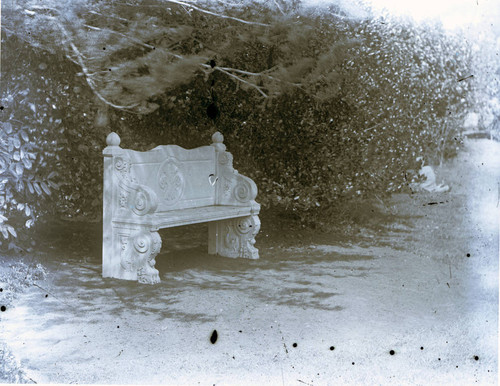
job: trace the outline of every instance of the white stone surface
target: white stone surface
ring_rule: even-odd
[[[154,268],[155,258],[161,247],[161,239],[157,233],[158,229],[211,221],[209,228],[209,253],[230,257],[258,258],[258,250],[254,247],[255,237],[260,227],[260,222],[257,216],[261,206],[255,202],[257,187],[254,181],[238,173],[232,166],[233,159],[223,143],[223,135],[217,132],[212,136],[213,144],[188,150],[175,145],[159,146],[149,151],[141,152],[119,147],[120,139],[116,133],[110,133],[106,141],[108,146],[103,150],[104,161],[103,224],[103,276],[137,281],[153,284],[160,281],[158,271]]]

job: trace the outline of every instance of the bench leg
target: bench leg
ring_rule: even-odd
[[[105,241],[103,251],[103,277],[110,277],[127,280],[136,280],[141,283],[150,284],[155,284],[160,282],[159,273],[155,268],[155,259],[161,248],[161,238],[157,232],[152,232],[147,229],[136,229],[114,228],[111,237]]]
[[[255,242],[255,238],[260,229],[260,221],[258,216],[254,215],[235,219],[223,220],[209,223],[209,254],[217,254],[221,256],[235,258],[239,257],[243,258],[258,259],[259,255],[258,249],[254,247]]]
[[[155,284],[160,282],[159,272],[155,267],[156,262],[155,258],[160,251],[162,243],[161,238],[158,233],[145,230],[137,233],[131,237],[132,241],[133,249],[131,247],[131,261],[135,262],[135,264],[137,271],[137,278],[138,282],[148,284]]]

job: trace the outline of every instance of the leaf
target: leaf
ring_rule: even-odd
[[[26,227],[29,228],[32,226],[34,222],[33,219],[28,219],[25,224]]]
[[[25,142],[29,142],[29,138],[26,132],[22,130],[20,133],[21,136]]]
[[[15,151],[13,155],[13,159],[16,161],[20,161],[21,159],[21,157],[19,151]]]
[[[31,194],[34,194],[34,189],[32,183],[29,181],[27,181],[28,188]]]
[[[15,230],[11,225],[7,225],[7,227],[6,225],[7,229],[11,234],[13,236],[17,238],[17,234]]]
[[[4,223],[3,222],[8,220],[8,218],[0,214],[0,223]]]
[[[26,169],[31,169],[32,167],[32,161],[27,158],[23,158],[22,161]]]
[[[8,239],[8,232],[6,228],[4,228],[6,227],[2,225],[1,230],[2,233],[5,239]]]
[[[4,122],[3,125],[3,130],[8,134],[10,134],[12,131],[12,126],[10,122]]]
[[[14,137],[13,139],[13,143],[15,147],[15,148],[19,149],[21,145],[21,142],[19,138],[18,137]]]
[[[20,177],[21,177],[23,173],[24,167],[22,163],[16,163],[15,168],[16,174]]]
[[[39,182],[33,182],[33,186],[38,195],[42,195],[42,191],[38,183]]]
[[[54,171],[53,171],[48,175],[47,179],[51,179],[59,175],[58,174],[58,173]]]
[[[60,184],[58,184],[52,181],[53,180],[49,180],[47,181],[49,186],[56,190],[59,190],[60,186]]]
[[[25,209],[24,207],[25,213],[26,216],[30,216],[31,212],[31,208],[26,204]]]
[[[47,195],[51,195],[51,192],[49,188],[45,182],[43,181],[39,183],[41,184],[40,185],[43,190]]]

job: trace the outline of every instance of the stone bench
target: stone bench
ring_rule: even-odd
[[[213,144],[192,149],[185,149],[175,145],[159,146],[151,150],[143,152],[120,148],[120,137],[115,133],[110,133],[106,140],[107,146],[104,150],[103,219],[103,276],[152,284],[160,282],[159,274],[155,266],[155,257],[159,253],[162,243],[158,229],[208,222],[208,253],[227,257],[258,258],[258,250],[254,247],[255,237],[260,228],[259,212],[261,206],[255,202],[257,187],[253,180],[238,173],[232,166],[233,156],[226,150],[221,133],[217,132],[212,136]]]

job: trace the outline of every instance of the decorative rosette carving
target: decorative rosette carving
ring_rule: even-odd
[[[233,159],[231,154],[227,152],[220,152],[218,156],[218,161],[220,165],[227,166],[231,168],[232,168]]]
[[[224,247],[228,250],[235,252],[237,251],[238,245],[238,239],[237,235],[233,232],[232,233],[233,226],[228,225],[225,228]]]
[[[117,171],[125,178],[129,173],[130,171],[131,163],[129,159],[125,157],[121,156],[118,156],[114,158],[114,166]]]
[[[119,204],[121,208],[125,208],[127,207],[128,199],[128,195],[126,191],[122,189],[120,189],[120,191]]]
[[[121,250],[121,266],[124,270],[128,272],[132,272],[136,270],[137,269],[133,258],[133,254],[132,254],[127,250],[128,248],[128,237],[126,236],[121,236],[120,238]]]
[[[252,192],[252,188],[249,182],[245,180],[240,180],[234,188],[233,190],[233,194],[236,199],[240,202],[244,203],[248,202],[254,198]]]
[[[157,232],[141,231],[130,237],[132,246],[128,247],[129,237],[123,235],[121,240],[122,246],[122,252],[121,265],[124,270],[130,272],[137,272],[138,281],[142,283],[153,284],[160,282],[158,271],[154,267],[156,262],[155,259],[161,248],[161,238]]]
[[[134,242],[134,247],[137,252],[140,253],[139,264],[137,274],[138,282],[146,284],[155,284],[160,282],[159,274],[158,270],[154,268],[156,263],[155,258],[161,248],[161,238],[157,232],[148,232],[146,233],[142,233],[135,237]]]
[[[160,189],[163,193],[163,197],[164,202],[168,205],[172,205],[176,203],[182,196],[184,189],[184,180],[183,176],[178,167],[175,160],[171,158],[169,158],[160,166],[158,174],[158,181]]]
[[[247,217],[237,222],[235,229],[237,233],[241,235],[245,235],[253,231],[254,229],[254,222],[251,217]]]
[[[155,193],[150,189],[146,187],[138,187],[135,191],[132,210],[136,215],[142,216],[155,211],[157,207],[157,202]]]
[[[241,218],[228,220],[224,223],[221,234],[224,235],[221,241],[219,252],[221,255],[229,257],[238,257],[254,259],[258,259],[258,250],[254,247],[255,241],[255,237],[258,233],[260,229],[260,221],[258,216],[249,216]]]

